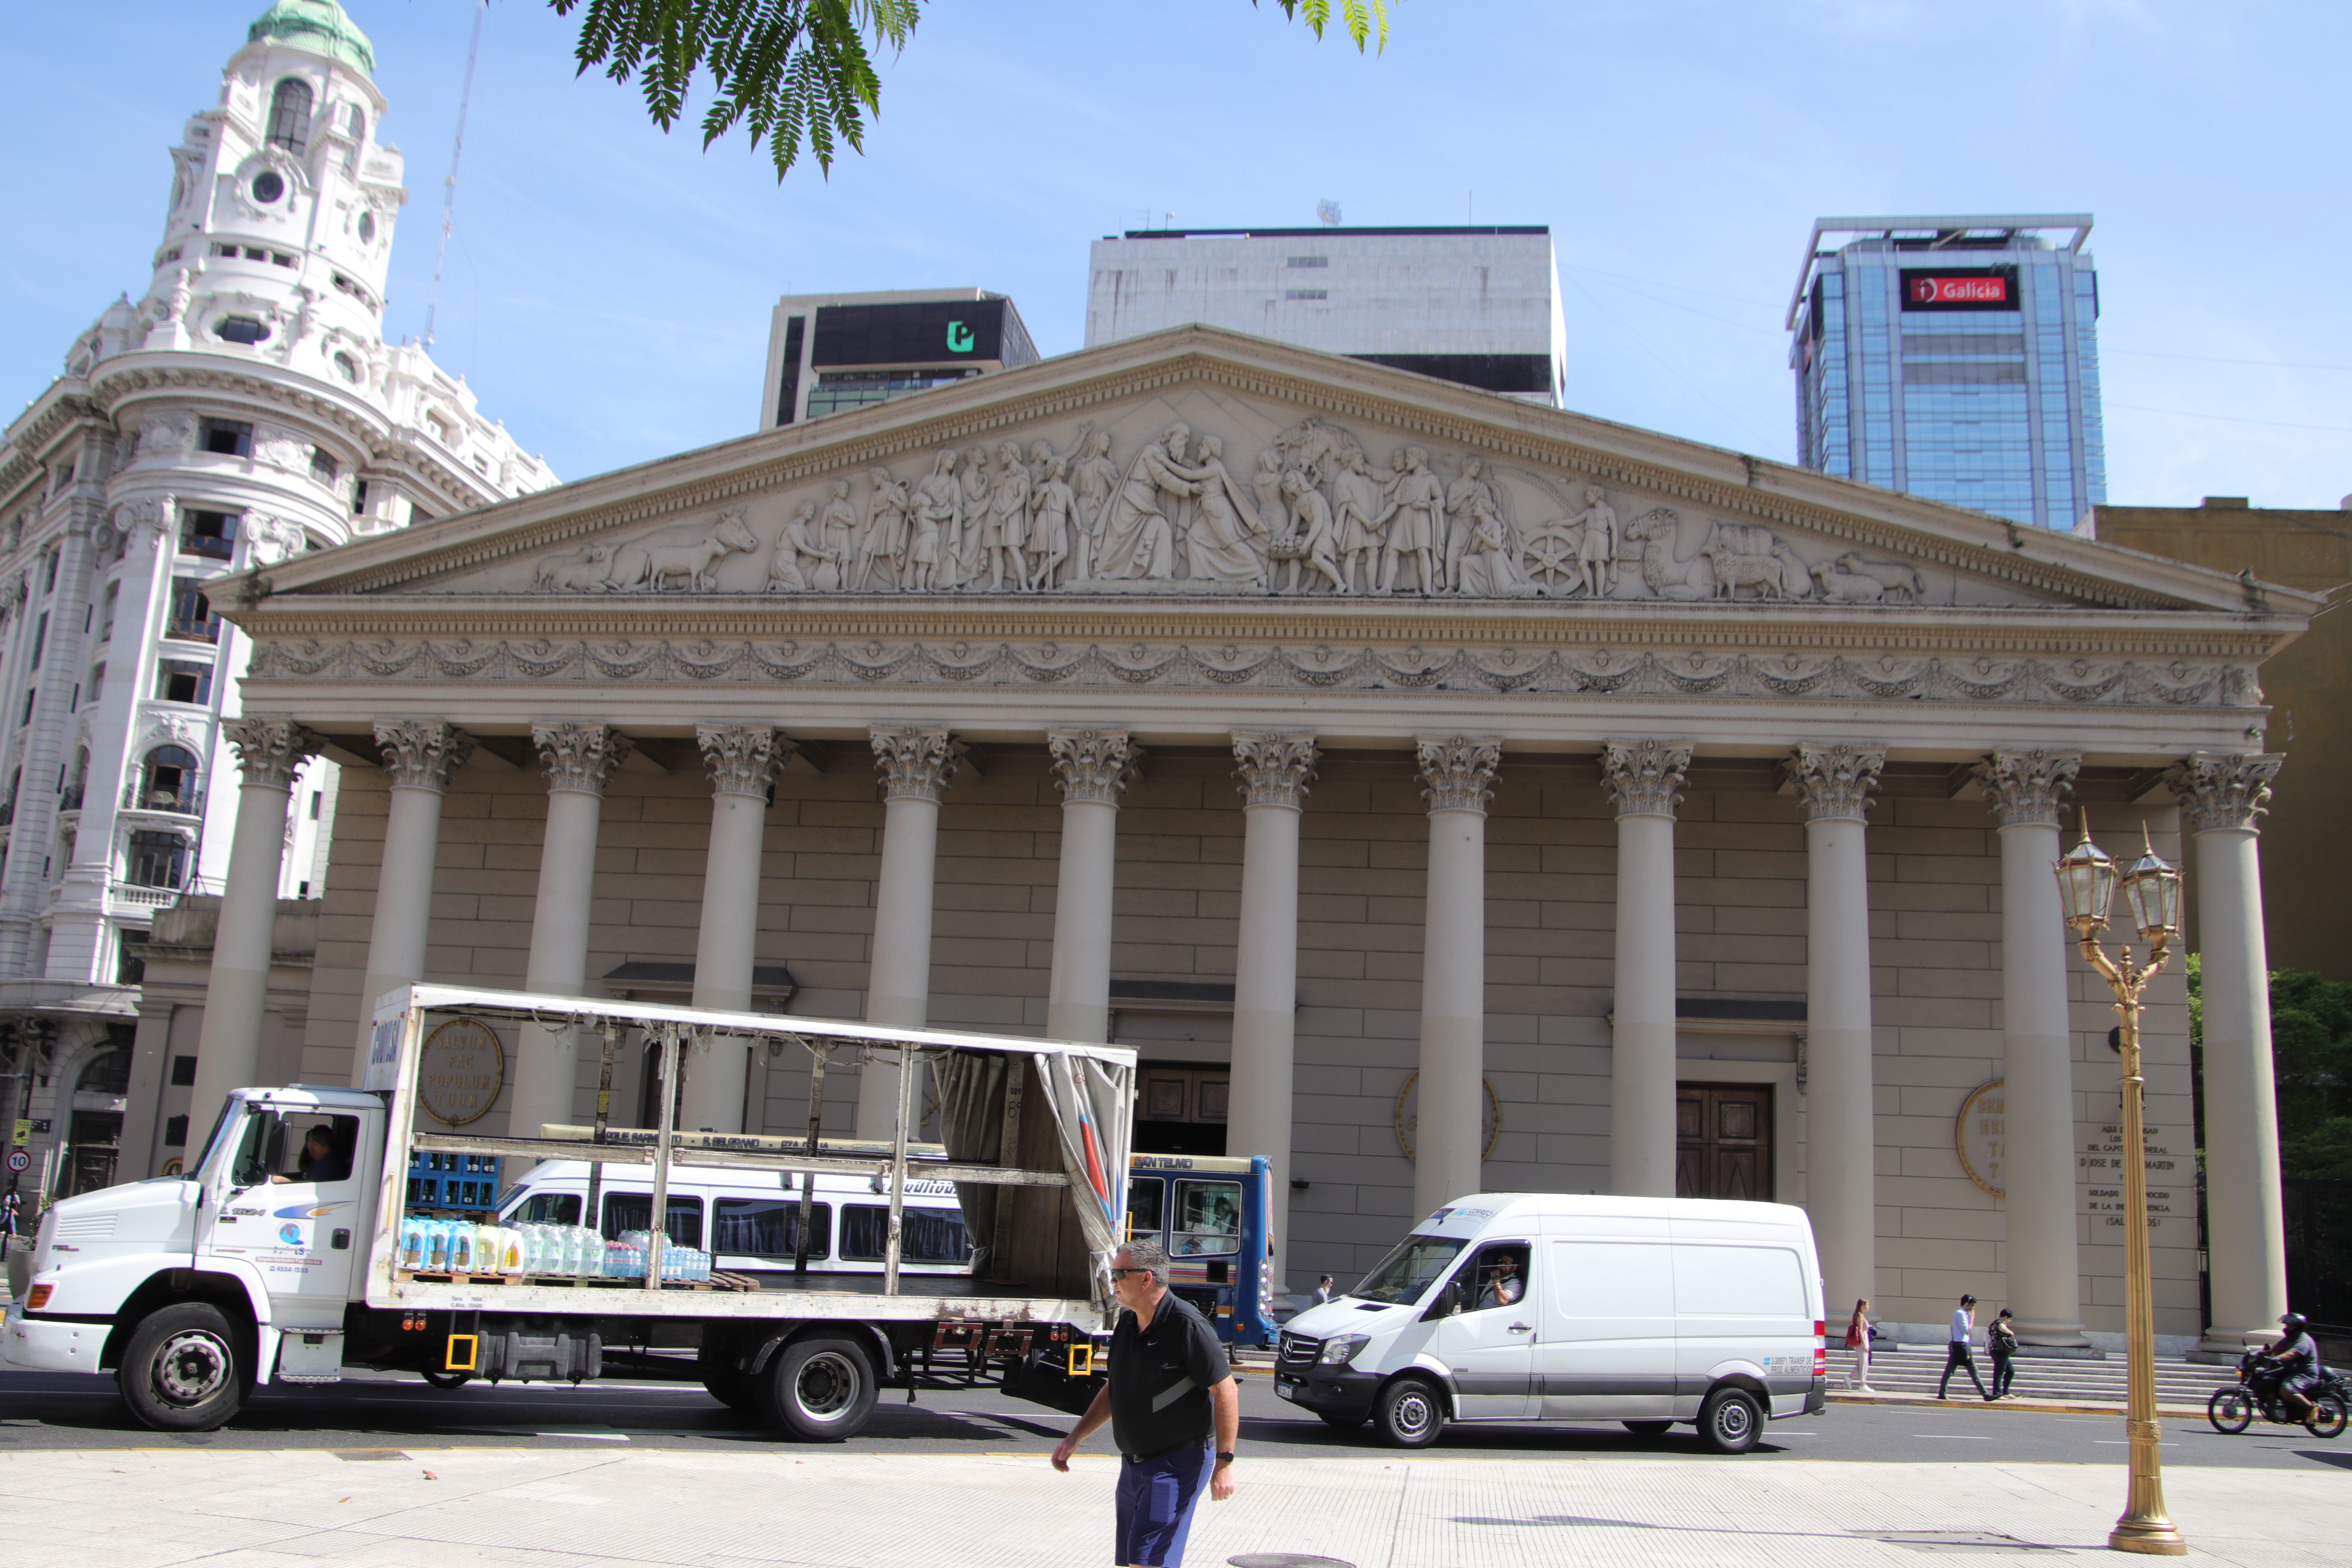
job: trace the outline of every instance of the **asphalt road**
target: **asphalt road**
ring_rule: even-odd
[[[365,1458],[367,1450],[622,1446],[715,1452],[795,1448],[711,1399],[697,1385],[610,1381],[579,1387],[475,1384],[445,1393],[415,1379],[368,1377],[333,1385],[262,1390],[233,1426],[212,1434],[161,1435],[138,1425],[121,1406],[110,1378],[73,1374],[0,1373],[0,1451],[175,1447],[256,1449],[330,1448]],[[1754,1453],[1731,1458],[1706,1453],[1687,1427],[1648,1440],[1612,1426],[1453,1426],[1431,1452],[1441,1456],[1538,1459],[1683,1457],[1720,1464],[1770,1463],[1773,1459],[2074,1463],[2122,1467],[2126,1451],[2119,1417],[1952,1407],[1832,1405],[1822,1414],[1772,1423]],[[992,1391],[921,1394],[913,1406],[887,1392],[865,1436],[845,1446],[851,1451],[910,1454],[1036,1452],[1040,1463],[1070,1418]],[[2352,1433],[2329,1443],[2292,1428],[2259,1425],[2237,1437],[2217,1434],[2202,1422],[2168,1421],[2163,1453],[2165,1463],[2352,1469]],[[1372,1458],[1390,1453],[1369,1432],[1338,1433],[1279,1403],[1265,1376],[1243,1377],[1243,1456],[1256,1446],[1291,1455]]]

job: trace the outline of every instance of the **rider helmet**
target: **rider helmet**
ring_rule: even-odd
[[[2279,1321],[2282,1326],[2290,1330],[2298,1330],[2305,1328],[2308,1321],[2302,1313],[2289,1312],[2281,1317]]]

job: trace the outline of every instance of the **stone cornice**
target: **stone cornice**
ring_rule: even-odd
[[[278,592],[376,593],[438,574],[562,547],[594,532],[670,518],[831,473],[1002,434],[1006,428],[1186,385],[1274,398],[1328,418],[1372,420],[1430,440],[1559,467],[1741,519],[1795,525],[1829,539],[2048,595],[2120,608],[2236,607],[2245,595],[2224,575],[1592,419],[1537,408],[1353,362],[1203,328],[1189,328],[1095,349],[853,414],[771,432],[498,504],[471,518],[444,520],[395,539],[372,541],[279,574]],[[2099,570],[2120,566],[2141,582],[2126,582]],[[2272,591],[2292,607],[2308,596]]]

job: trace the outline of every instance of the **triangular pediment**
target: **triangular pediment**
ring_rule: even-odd
[[[650,463],[270,568],[249,590],[266,597],[320,595],[567,603],[949,601],[1091,598],[1510,601],[1570,616],[1670,605],[1840,616],[1932,609],[2245,610],[2250,590],[2221,574],[1632,428],[1263,340],[1196,326],[1106,346],[883,405]]]

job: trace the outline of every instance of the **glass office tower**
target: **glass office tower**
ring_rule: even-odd
[[[2095,264],[2083,248],[2093,220],[2077,216],[1826,218],[1817,221],[1790,310],[1801,465],[2042,527],[2065,530],[2106,496],[2096,344],[2097,291]]]

